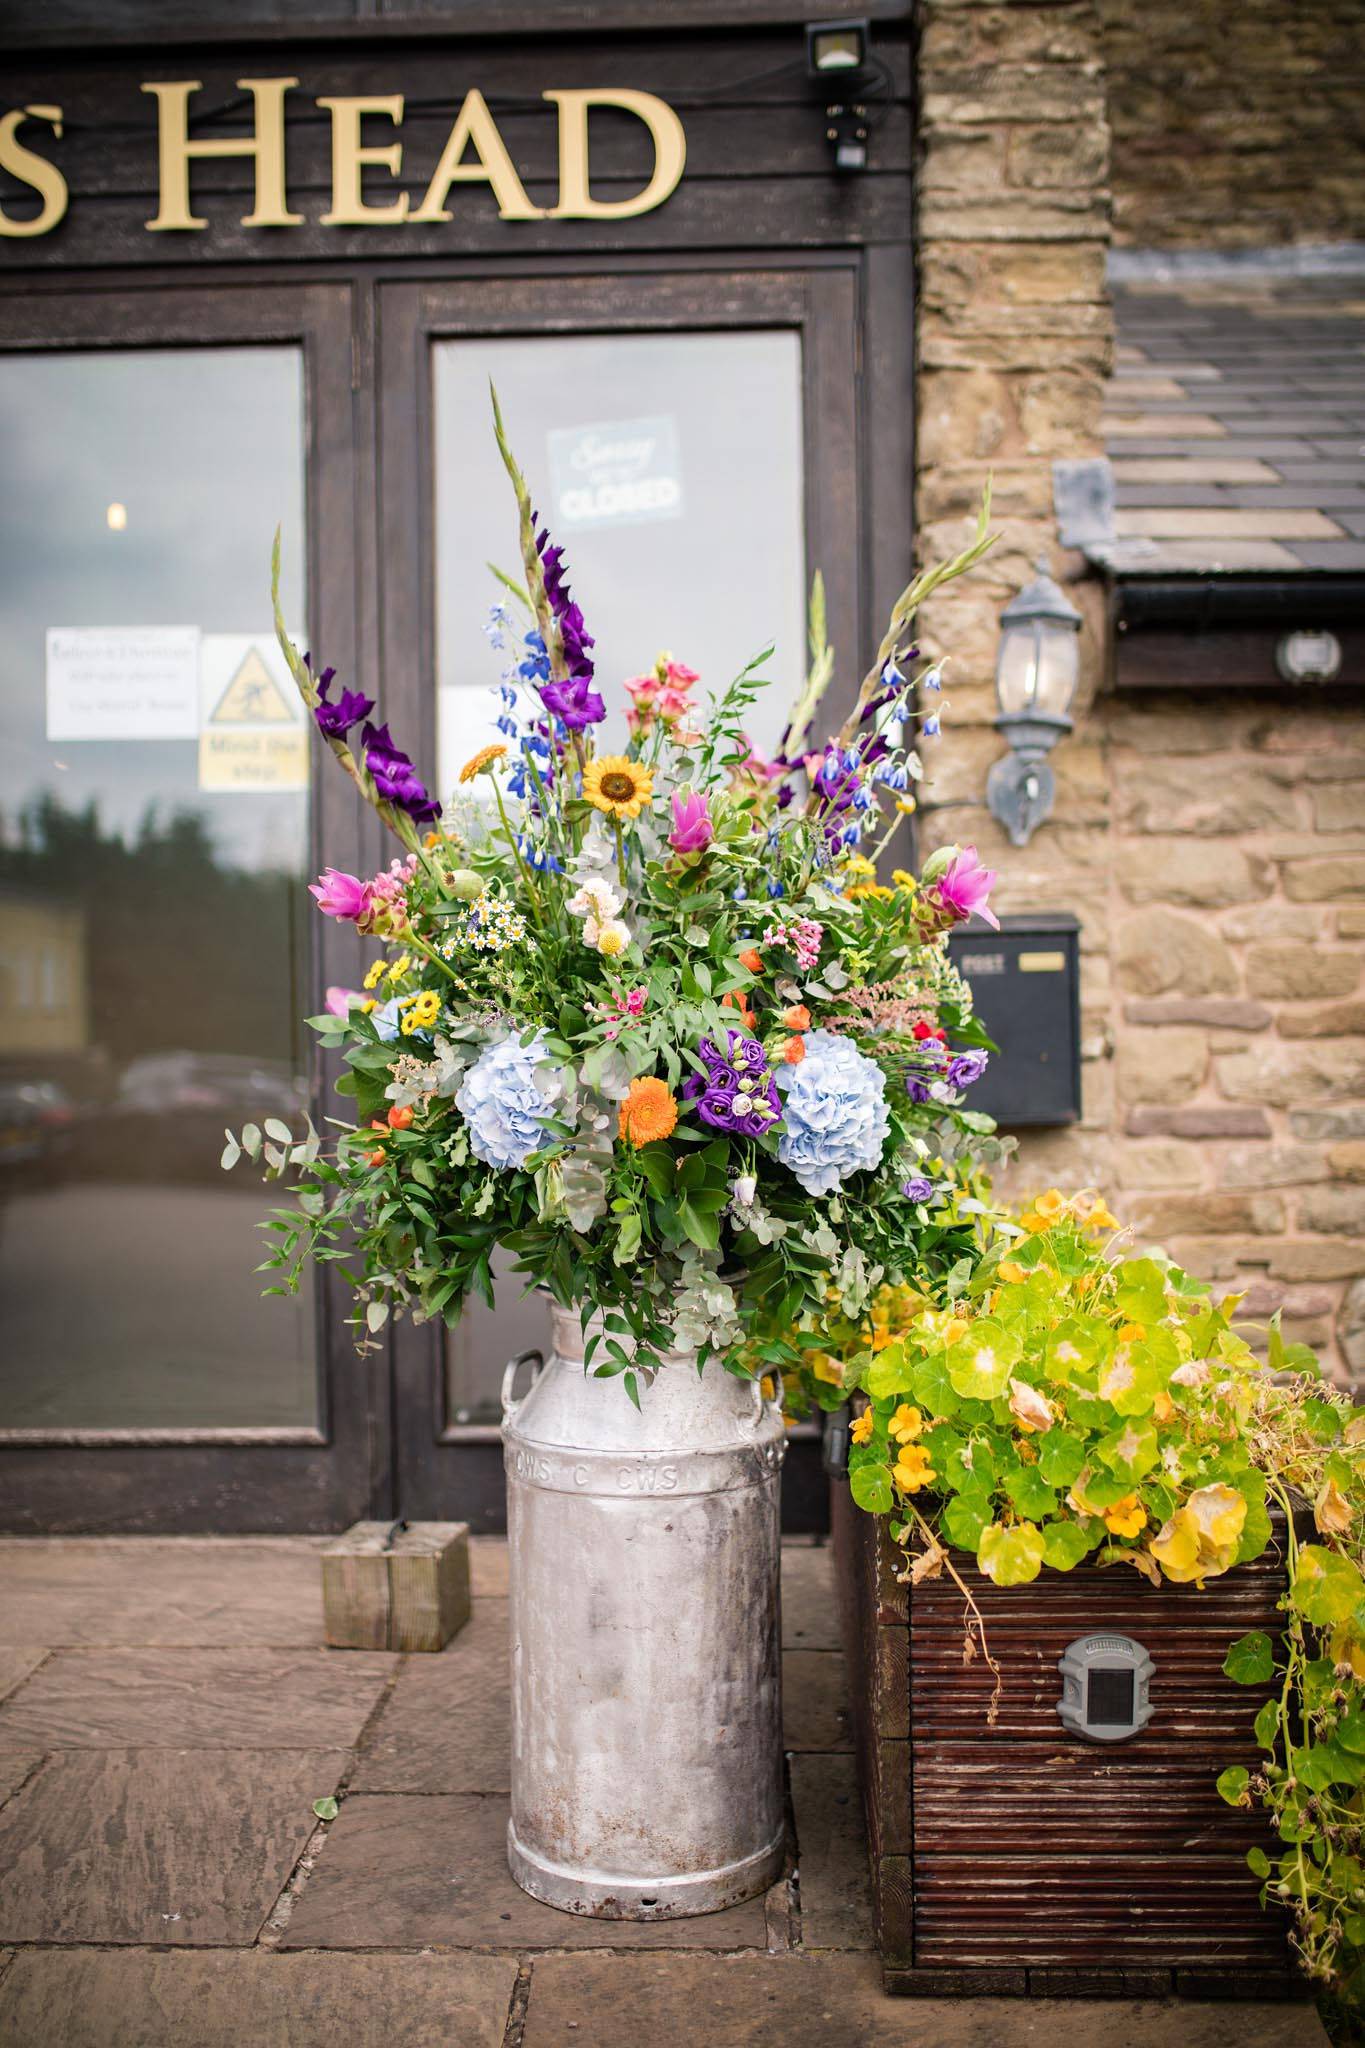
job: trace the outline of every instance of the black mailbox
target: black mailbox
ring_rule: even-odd
[[[1080,1075],[1079,921],[1069,913],[1039,913],[1003,917],[998,933],[976,921],[955,930],[948,941],[951,959],[972,990],[977,1017],[998,1047],[981,1079],[967,1090],[965,1106],[992,1116],[1003,1127],[1060,1125],[1078,1120],[1081,1112]]]

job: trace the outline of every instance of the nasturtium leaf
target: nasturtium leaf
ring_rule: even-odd
[[[1226,1768],[1216,1779],[1216,1789],[1224,1801],[1234,1807],[1250,1806],[1249,1788],[1250,1774],[1244,1766],[1234,1765]]]
[[[1273,1752],[1277,1745],[1279,1729],[1279,1702],[1273,1698],[1264,1701],[1258,1712],[1254,1724],[1254,1733],[1259,1746],[1269,1752]]]
[[[850,1490],[857,1505],[869,1513],[882,1514],[889,1512],[894,1498],[891,1472],[885,1464],[877,1463],[860,1466],[850,1471]]]
[[[1009,1381],[1012,1366],[1018,1361],[1022,1350],[1019,1339],[993,1318],[982,1318],[972,1325],[967,1335],[952,1345],[947,1352],[948,1377],[953,1390],[964,1397],[991,1400],[1003,1392]]]
[[[961,1443],[947,1454],[942,1469],[945,1484],[955,1491],[973,1491],[989,1493],[995,1485],[997,1477],[995,1462],[988,1444],[978,1439]]]
[[[1053,1520],[1045,1523],[1042,1528],[1044,1561],[1050,1568],[1061,1571],[1073,1569],[1089,1552],[1095,1540],[1080,1523],[1072,1520]]]
[[[1044,1539],[1039,1529],[1028,1521],[1009,1527],[995,1523],[983,1530],[978,1546],[977,1554],[979,1567],[996,1585],[1007,1586],[1029,1582],[1038,1576],[1044,1558]]]
[[[1345,1915],[1343,1922],[1343,1934],[1346,1941],[1354,1947],[1365,1948],[1365,1913],[1358,1912]],[[1356,1972],[1356,1990],[1365,1989],[1365,1984],[1361,1983],[1362,1972]]]
[[[1110,1356],[1114,1347],[1114,1335],[1109,1326],[1098,1318],[1082,1316],[1065,1317],[1046,1337],[1045,1363],[1049,1376],[1058,1382],[1067,1382],[1097,1363],[1102,1363]]]
[[[1262,1554],[1269,1544],[1273,1532],[1269,1514],[1262,1500],[1253,1499],[1249,1502],[1246,1519],[1238,1546],[1236,1562],[1240,1564],[1251,1561]]]
[[[1157,1432],[1150,1422],[1127,1418],[1118,1429],[1112,1431],[1099,1442],[1097,1449],[1099,1457],[1119,1477],[1132,1482],[1140,1480],[1157,1464],[1159,1456]]]
[[[1365,1782],[1365,1756],[1356,1754],[1344,1748],[1337,1739],[1330,1746],[1333,1770],[1333,1782],[1355,1786]]]
[[[1294,1773],[1299,1783],[1312,1791],[1325,1792],[1336,1779],[1335,1761],[1329,1745],[1315,1744],[1305,1751],[1296,1752],[1294,1759]]]
[[[1274,1671],[1273,1647],[1270,1638],[1263,1631],[1255,1630],[1244,1635],[1230,1646],[1222,1665],[1225,1674],[1240,1684],[1260,1684],[1270,1681]]]
[[[315,1800],[312,1805],[312,1811],[319,1820],[329,1822],[337,1818],[339,1811],[339,1803],[335,1797],[329,1795]]]
[[[1056,1426],[1037,1439],[1038,1469],[1049,1484],[1060,1487],[1070,1487],[1078,1477],[1084,1463],[1085,1454],[1082,1444],[1063,1429]]]
[[[1350,1620],[1365,1593],[1365,1583],[1357,1566],[1346,1556],[1315,1544],[1307,1544],[1300,1550],[1291,1593],[1292,1605],[1316,1626],[1329,1626]]]
[[[920,1439],[929,1454],[931,1463],[935,1470],[942,1473],[948,1460],[961,1452],[964,1447],[964,1440],[959,1432],[949,1423],[940,1423],[925,1429]]]
[[[952,1416],[958,1411],[960,1405],[949,1379],[946,1352],[935,1351],[918,1360],[914,1365],[911,1389],[916,1400],[927,1412],[941,1416]]]
[[[863,1376],[863,1383],[868,1394],[875,1400],[882,1400],[900,1393],[911,1391],[914,1383],[914,1371],[908,1358],[905,1343],[896,1340],[885,1347],[876,1357]]]
[[[1268,1878],[1271,1871],[1270,1861],[1264,1850],[1258,1846],[1254,1846],[1246,1852],[1246,1863],[1252,1874],[1262,1879]]]
[[[993,1511],[990,1496],[985,1494],[965,1491],[956,1495],[947,1505],[943,1514],[943,1527],[951,1542],[964,1549],[976,1552],[983,1532],[991,1523]]]
[[[1056,1511],[1057,1495],[1041,1476],[1036,1465],[1025,1465],[1006,1477],[1004,1483],[1006,1492],[1018,1512],[1032,1520],[1040,1520]]]
[[[1339,1722],[1335,1732],[1335,1740],[1345,1749],[1356,1755],[1365,1756],[1365,1712],[1358,1709],[1346,1713]]]
[[[1151,1325],[1160,1321],[1166,1310],[1166,1287],[1163,1273],[1153,1260],[1144,1258],[1122,1262],[1117,1269],[1116,1302],[1128,1321]]]

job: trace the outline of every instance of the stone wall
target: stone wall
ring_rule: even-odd
[[[1102,692],[1106,594],[1079,558],[1056,550],[1051,460],[1102,453],[1100,415],[1113,338],[1103,279],[1108,222],[1106,109],[1099,10],[1088,1],[1002,7],[987,0],[929,0],[923,11],[917,506],[922,561],[960,547],[987,472],[993,474],[999,543],[979,569],[924,610],[921,639],[927,653],[946,653],[944,738],[927,743],[920,846],[973,841],[1001,877],[995,901],[1001,910],[1072,909],[1082,918],[1083,1119],[1078,1127],[1026,1137],[1011,1176],[1016,1189],[1097,1183],[1146,1243],[1161,1242],[1194,1271],[1248,1290],[1250,1313],[1284,1305],[1286,1328],[1365,1377],[1365,1003],[1359,942],[1365,935],[1365,717],[1351,708],[1288,711],[1233,697],[1122,698]],[[1023,850],[1012,849],[983,806],[986,770],[1004,746],[992,727],[998,613],[1044,551],[1085,617],[1075,734],[1053,755],[1058,787],[1055,814]]]
[[[1234,247],[1365,238],[1365,0],[1101,0],[1102,46],[1109,78],[1116,241],[1144,247]]]

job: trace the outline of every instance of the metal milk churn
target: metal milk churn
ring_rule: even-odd
[[[652,1920],[714,1911],[760,1892],[780,1875],[784,1858],[779,1629],[779,1476],[786,1443],[780,1415],[754,1384],[684,1356],[668,1357],[636,1410],[617,1381],[595,1380],[583,1371],[584,1340],[576,1314],[554,1309],[554,1350],[523,1400],[511,1400],[515,1361],[503,1381],[503,1432],[508,1500],[512,1671],[511,1872],[525,1891],[563,1910],[606,1918]]]

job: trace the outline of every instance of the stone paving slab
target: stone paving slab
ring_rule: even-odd
[[[41,1663],[47,1654],[46,1650],[38,1647],[0,1645],[0,1702],[9,1696]]]
[[[689,1955],[584,1955],[536,1958],[522,2048],[632,2048],[654,2041],[700,2048],[919,2048],[1095,2048],[1102,2043],[1121,2043],[1123,2048],[1326,2048],[1326,2037],[1311,2007],[1283,2005],[1003,2000],[923,2000],[885,1997],[875,1959],[842,1955],[737,1957]]]
[[[287,1948],[415,1948],[425,1946],[533,1949],[577,1947],[766,1949],[766,1924],[762,1897],[721,1913],[649,1924],[579,1918],[534,1901],[514,1883],[506,1867],[507,1802],[503,1797],[375,1795],[348,1795],[281,1940]]]
[[[70,1750],[53,1755],[34,1779],[0,1810],[0,1941],[88,1942],[246,1945],[255,1940],[316,1824],[311,1802],[334,1791],[349,1758],[344,1750],[255,1751],[113,1750],[99,1752]]]
[[[826,1650],[786,1650],[782,1657],[784,1746],[790,1751],[845,1751],[853,1746],[842,1653]]]
[[[0,1805],[4,1804],[31,1778],[44,1759],[44,1752],[39,1749],[0,1744]]]
[[[204,1953],[100,1952],[84,1951],[20,1953],[0,1986],[0,2038],[20,2048],[501,2048],[517,1965],[513,1958],[444,1955],[294,1956],[263,1951]]]
[[[402,1669],[351,1783],[356,1790],[402,1793],[506,1793],[509,1786],[510,1740],[510,1686],[507,1601],[487,1598],[476,1602],[471,1620],[442,1654],[411,1656]]]
[[[842,1647],[831,1548],[789,1541],[783,1545],[781,1590],[783,1642],[788,1649],[837,1650]]]
[[[319,1551],[327,1538],[0,1538],[0,1642],[8,1644],[248,1646],[312,1646],[323,1642]]]
[[[0,1708],[0,1742],[38,1743],[47,1749],[194,1746],[271,1750],[354,1745],[398,1660],[385,1652],[114,1649],[60,1651]]]
[[[470,1537],[471,1590],[475,1599],[482,1597],[506,1598],[508,1591],[508,1546],[504,1537]]]
[[[788,1760],[798,1845],[802,1940],[807,1948],[872,1948],[874,1943],[869,1870],[855,1760],[851,1754],[794,1755]]]

